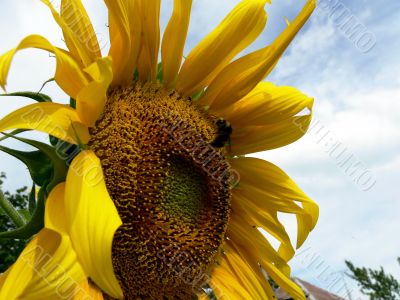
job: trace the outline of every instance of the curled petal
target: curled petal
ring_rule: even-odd
[[[21,108],[11,113],[0,120],[0,131],[3,131],[11,129],[29,129],[41,131],[73,144],[86,143],[89,141],[90,137],[88,129],[81,121],[76,111],[73,109],[64,105],[53,103],[36,103]]]
[[[69,95],[73,98],[76,98],[78,92],[88,83],[88,79],[81,69],[80,65],[69,53],[50,44],[45,38],[38,35],[30,35],[21,41],[17,47],[0,56],[0,86],[5,90],[6,82],[11,62],[14,56],[19,50],[30,48],[38,48],[55,54],[56,58],[56,70],[55,79],[58,85]]]
[[[112,81],[113,76],[112,69],[112,62],[110,57],[104,57],[106,58],[100,59],[84,70],[94,79],[80,91],[77,97],[77,112],[83,123],[90,127],[94,126],[96,121],[100,116],[104,109],[107,98],[107,91]]]
[[[292,213],[296,215],[298,223],[297,249],[303,244],[308,235],[315,226],[318,219],[319,211],[318,207],[281,169],[270,163],[260,159],[243,157],[231,160],[232,168],[240,173],[240,182],[235,193],[240,193],[256,204],[260,209],[275,212],[279,211],[282,212]]]
[[[101,165],[100,161],[92,151],[83,151],[73,161],[71,165],[67,176],[65,198],[65,211],[68,224],[69,232],[74,248],[85,270],[98,287],[114,298],[122,299],[122,291],[115,276],[112,263],[112,243],[115,232],[122,223],[115,206],[109,195],[105,184]]]
[[[3,275],[5,278],[0,290],[0,299],[27,299],[31,300],[50,299],[66,299],[72,297],[78,293],[79,287],[87,278],[72,247],[68,235],[60,234],[50,229],[44,228],[37,234],[20,255],[15,264],[11,266],[7,274]]]

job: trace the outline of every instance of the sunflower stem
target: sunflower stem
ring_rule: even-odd
[[[10,201],[6,199],[2,191],[0,189],[0,207],[6,215],[10,218],[17,228],[21,227],[25,225],[25,221],[24,219],[13,206],[10,202]]]

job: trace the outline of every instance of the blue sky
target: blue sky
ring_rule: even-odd
[[[348,299],[359,299],[354,282],[343,276],[345,258],[358,264],[373,267],[382,266],[400,279],[400,268],[394,261],[399,255],[400,241],[396,237],[400,228],[400,202],[398,198],[400,193],[400,117],[400,39],[400,2],[396,0],[378,1],[355,0],[349,1],[321,0],[319,8],[282,58],[274,71],[266,80],[281,85],[293,85],[314,98],[314,126],[303,139],[287,147],[253,155],[272,161],[283,169],[320,205],[321,213],[319,223],[309,239],[292,262],[294,274],[339,294]],[[21,38],[31,33],[40,33],[57,45],[62,45],[61,34],[54,24],[48,11],[39,1],[23,0],[3,0],[0,7],[1,35],[0,53],[15,46]],[[54,62],[46,53],[34,50],[28,50],[18,56],[13,64],[8,87],[8,91],[29,90],[38,90],[43,82],[53,76]],[[236,0],[194,0],[192,20],[186,49],[186,53],[230,11],[240,1]],[[265,31],[249,49],[255,49],[266,46],[285,26],[284,16],[292,20],[303,4],[300,0],[276,1],[266,7],[269,17]],[[13,189],[30,182],[27,173],[22,165],[4,154],[0,154],[0,171],[6,171],[9,177],[6,186]],[[363,28],[365,35],[375,42],[373,47],[360,47],[362,40],[350,37],[342,27],[337,4]],[[102,1],[85,1],[99,36],[107,50],[106,12]],[[3,98],[0,116],[29,102],[21,99]],[[61,102],[68,98],[53,84],[49,84],[45,91]],[[172,1],[163,1],[162,24],[166,25]],[[295,223],[291,217],[281,216],[294,233]],[[345,153],[341,157],[329,150],[335,145]],[[45,139],[45,135],[37,135],[40,139]],[[348,156],[350,165],[344,162]]]

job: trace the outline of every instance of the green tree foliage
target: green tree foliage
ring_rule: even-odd
[[[350,277],[356,280],[361,288],[361,292],[365,295],[369,296],[369,299],[374,300],[400,300],[400,282],[395,279],[392,275],[386,273],[382,267],[378,270],[373,270],[368,268],[362,267],[363,268],[356,267],[349,261],[344,261],[352,274],[349,274]],[[400,258],[398,258],[398,261],[400,265]]]
[[[0,239],[0,273],[4,272],[11,264],[13,264],[18,256],[22,251],[26,244],[27,240],[13,239]],[[28,209],[29,195],[27,187],[19,189],[13,194],[8,192],[4,192],[4,196],[12,203],[15,208],[21,211]],[[4,215],[0,210],[0,232],[8,231],[16,228],[15,226],[8,216]],[[4,173],[0,173],[0,192],[2,189],[2,185],[5,178]]]

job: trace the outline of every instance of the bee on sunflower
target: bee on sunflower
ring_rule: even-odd
[[[315,0],[308,0],[299,14],[269,46],[236,59],[237,55],[254,41],[266,24],[265,0],[244,0],[182,60],[193,0],[175,0],[172,15],[160,42],[160,0],[105,0],[109,15],[110,51],[104,58],[90,20],[81,0],[62,0],[59,12],[49,0],[41,0],[50,10],[57,24],[61,27],[68,50],[55,47],[42,36],[31,35],[22,40],[18,46],[0,57],[0,85],[4,90],[11,62],[17,51],[28,48],[39,48],[54,54],[56,61],[55,81],[72,100],[70,106],[54,103],[45,94],[24,94],[39,102],[18,109],[0,120],[0,132],[14,130],[3,138],[16,138],[37,148],[40,170],[20,152],[8,152],[27,163],[34,182],[40,187],[30,221],[14,232],[1,233],[0,236],[32,238],[17,260],[0,278],[0,299],[277,299],[266,277],[274,281],[295,299],[305,299],[303,292],[290,278],[289,262],[317,222],[318,208],[281,169],[268,162],[244,155],[285,146],[303,136],[310,124],[313,99],[290,87],[281,87],[262,81],[270,72],[315,8]],[[294,214],[298,222],[297,244],[295,248],[278,216],[279,212]],[[23,130],[36,130],[51,135],[52,146],[16,136]],[[281,244],[276,250],[263,235],[260,228],[272,235]],[[68,157],[59,153],[60,145],[69,145]],[[161,47],[161,63],[157,62]]]

